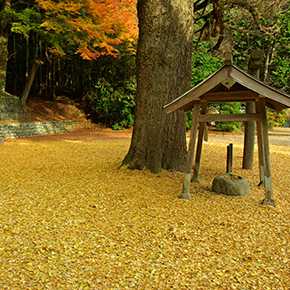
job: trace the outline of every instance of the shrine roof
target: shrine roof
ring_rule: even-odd
[[[266,105],[274,110],[279,111],[286,108],[290,108],[290,96],[262,82],[248,74],[233,64],[226,64],[202,82],[179,97],[172,102],[164,106],[163,109],[168,113],[180,109],[187,111],[191,109],[196,101],[219,102],[246,102],[255,101],[261,97],[265,97]]]

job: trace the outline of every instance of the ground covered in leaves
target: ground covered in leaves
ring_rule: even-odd
[[[271,145],[271,154],[274,194],[277,207],[261,206],[261,202],[264,197],[264,190],[257,187],[259,173],[256,163],[254,170],[242,170],[242,142],[235,141],[233,172],[246,178],[251,186],[251,195],[244,197],[231,197],[213,194],[210,190],[213,178],[225,172],[227,138],[217,142],[213,139],[204,144],[201,168],[201,183],[191,185],[192,201],[181,200],[176,197],[181,193],[183,173],[165,171],[156,175],[146,171],[132,171],[119,167],[131,143],[120,132],[112,133],[108,139],[103,131],[74,135],[74,133],[25,139],[7,140],[1,145],[0,218],[0,289],[290,289],[290,181],[289,174],[290,154],[289,145]]]

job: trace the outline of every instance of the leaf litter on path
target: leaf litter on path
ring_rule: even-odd
[[[232,197],[214,194],[210,191],[213,178],[226,172],[226,141],[204,143],[200,175],[201,183],[191,185],[192,202],[178,199],[182,186],[183,173],[166,171],[156,175],[148,171],[132,171],[119,167],[130,145],[130,141],[125,139],[99,139],[95,138],[63,139],[39,138],[7,140],[1,145],[0,222],[0,289],[290,289],[290,236],[289,232],[290,184],[289,174],[290,152],[287,146],[271,146],[271,155],[274,195],[277,207],[261,206],[261,202],[264,197],[264,190],[257,187],[259,175],[256,149],[255,154],[255,165],[253,170],[242,170],[242,142],[234,144],[233,173],[244,177],[250,183],[252,194],[242,197]]]

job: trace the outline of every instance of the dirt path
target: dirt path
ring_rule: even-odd
[[[269,139],[270,145],[280,145],[289,146],[290,144],[290,128],[275,128],[269,130]],[[244,142],[244,137],[243,133],[238,134],[236,133],[232,133],[214,132],[210,132],[209,136],[209,140],[235,142]]]

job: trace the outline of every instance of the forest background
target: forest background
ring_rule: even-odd
[[[138,36],[138,23],[136,7],[136,0],[124,1],[105,0],[56,1],[47,0],[25,1],[1,0],[1,8],[1,77],[0,81],[6,92],[21,97],[22,110],[27,110],[26,103],[27,97],[32,98],[38,95],[44,100],[55,100],[57,96],[65,96],[72,101],[80,103],[89,118],[93,121],[115,129],[130,128],[134,123],[134,113],[136,89],[136,69],[135,58]],[[265,53],[260,75],[263,82],[290,94],[290,61],[290,20],[289,1],[196,1],[194,5],[195,13],[195,37],[193,41],[194,50],[192,58],[193,67],[191,85],[195,86],[223,65],[223,52],[232,50],[235,64],[246,71],[250,52],[255,49],[262,49]],[[221,103],[212,105],[209,109],[212,113],[227,112],[236,112],[245,110],[244,104]],[[289,111],[279,113],[268,111],[269,123],[274,126],[283,126],[290,123]],[[222,123],[216,124],[219,129],[229,131],[237,129],[242,123]],[[190,112],[187,116],[187,127],[190,128],[191,117]]]

